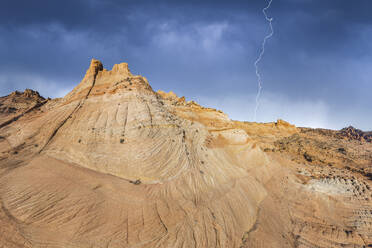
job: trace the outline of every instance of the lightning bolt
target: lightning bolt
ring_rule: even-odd
[[[259,71],[258,65],[262,58],[265,52],[265,47],[267,40],[273,36],[274,32],[274,30],[272,24],[273,18],[269,17],[268,16],[266,12],[270,7],[273,0],[269,0],[268,4],[262,11],[265,17],[266,21],[270,22],[269,23],[270,28],[271,32],[266,36],[265,37],[262,43],[262,45],[259,56],[258,57],[254,64],[256,70],[256,74],[258,81],[258,91],[256,97],[256,105],[254,113],[254,120],[255,122],[257,118],[257,114],[259,106],[259,102],[262,90],[262,79],[261,75]]]

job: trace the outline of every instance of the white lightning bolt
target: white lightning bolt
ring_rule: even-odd
[[[262,78],[259,72],[258,65],[262,58],[265,52],[265,47],[267,40],[273,36],[274,32],[274,30],[272,24],[273,18],[269,18],[267,14],[266,15],[266,10],[269,9],[273,0],[269,0],[269,2],[268,4],[262,11],[265,17],[265,18],[269,23],[270,28],[271,32],[266,36],[265,37],[263,41],[259,56],[258,57],[254,64],[256,69],[256,74],[258,81],[258,90],[256,98],[256,105],[254,115],[254,121],[256,121],[258,108],[259,106],[259,101],[262,89]]]

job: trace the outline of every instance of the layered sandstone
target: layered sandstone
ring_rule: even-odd
[[[62,99],[45,100],[28,93],[13,95],[13,99],[33,99],[16,113],[3,111],[0,122],[0,246],[7,247],[366,247],[372,243],[372,197],[371,186],[372,144],[365,139],[345,139],[336,131],[298,128],[282,120],[266,124],[232,121],[221,111],[203,107],[173,93],[154,92],[145,77],[132,75],[126,63],[116,65],[108,72],[98,60],[93,60],[80,84]],[[2,100],[2,107],[10,108],[13,101]]]

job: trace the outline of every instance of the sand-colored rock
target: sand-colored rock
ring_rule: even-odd
[[[105,70],[99,61],[93,60],[80,84],[63,98],[50,100],[36,98],[15,114],[4,111],[0,117],[0,212],[0,247],[366,247],[372,243],[372,196],[369,169],[372,164],[372,144],[365,140],[351,140],[339,137],[336,131],[298,128],[282,120],[266,124],[232,121],[221,111],[203,107],[173,93],[154,92],[145,77],[132,75],[126,63],[115,65],[110,72]],[[5,97],[1,103],[3,108],[11,107],[10,97],[16,99],[29,98],[35,94],[25,93]]]

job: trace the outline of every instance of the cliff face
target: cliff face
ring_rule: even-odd
[[[7,247],[365,247],[372,243],[371,221],[372,217],[371,182],[372,146],[368,139],[345,138],[342,131],[301,129],[282,121],[263,124],[232,121],[221,111],[203,107],[173,93],[154,92],[145,77],[132,75],[126,63],[115,65],[111,71],[105,70],[99,61],[93,59],[82,82],[63,98],[46,100],[35,93],[15,93],[0,99],[3,111],[0,117],[0,246]],[[13,112],[14,102],[25,103]]]

